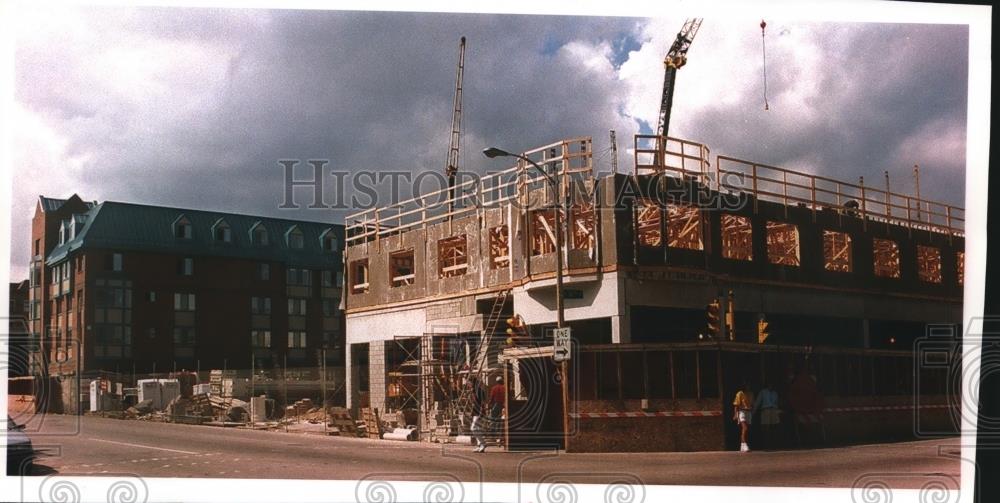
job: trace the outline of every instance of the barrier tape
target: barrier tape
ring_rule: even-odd
[[[572,418],[625,418],[648,417],[704,417],[721,416],[721,411],[665,411],[661,412],[593,412],[571,413],[568,415]]]
[[[570,413],[568,417],[589,419],[606,418],[628,418],[651,417],[707,417],[722,416],[722,411],[671,411],[649,412],[590,412]],[[953,405],[945,404],[915,406],[911,405],[891,406],[869,406],[825,408],[823,413],[871,411],[902,410],[949,408]],[[822,414],[797,414],[799,420],[805,422],[817,422],[822,418]]]

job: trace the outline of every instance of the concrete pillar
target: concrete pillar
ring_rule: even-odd
[[[630,318],[626,307],[624,314],[611,316],[612,339],[612,343],[618,344],[631,343],[630,325]]]

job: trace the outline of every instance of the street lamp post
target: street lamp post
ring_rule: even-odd
[[[564,204],[563,197],[559,180],[548,173],[532,160],[526,156],[505,151],[495,147],[491,147],[483,150],[484,155],[489,158],[504,157],[514,157],[525,161],[529,163],[544,176],[555,192],[558,202],[554,209],[554,218],[556,258],[556,293],[557,327],[563,329],[565,324],[563,294],[563,254],[561,214]]]
[[[568,209],[565,198],[569,194],[564,195],[561,189],[560,181],[548,173],[532,160],[524,155],[511,153],[495,147],[483,149],[483,153],[487,158],[506,157],[514,157],[526,161],[545,177],[556,193],[557,203],[554,209],[554,217],[556,257],[556,293],[557,327],[561,330],[565,325],[563,289],[563,242],[561,218],[561,210]],[[564,359],[559,364],[563,411],[563,432],[564,448],[568,448],[569,430],[569,401],[568,378],[568,362]]]

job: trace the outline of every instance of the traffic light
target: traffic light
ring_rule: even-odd
[[[706,313],[707,329],[709,337],[715,337],[719,334],[721,317],[720,319],[720,304],[717,298],[706,306]]]
[[[515,314],[506,320],[507,326],[506,333],[508,336],[506,340],[507,344],[513,346],[517,339],[525,337],[525,326],[522,318],[518,315]]]
[[[763,344],[768,336],[769,336],[769,332],[767,330],[769,324],[762,316],[758,322],[758,343]]]

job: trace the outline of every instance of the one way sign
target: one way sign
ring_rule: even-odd
[[[556,363],[570,360],[571,348],[571,329],[567,327],[568,328],[558,328],[553,331],[553,344],[554,348],[553,359]]]

